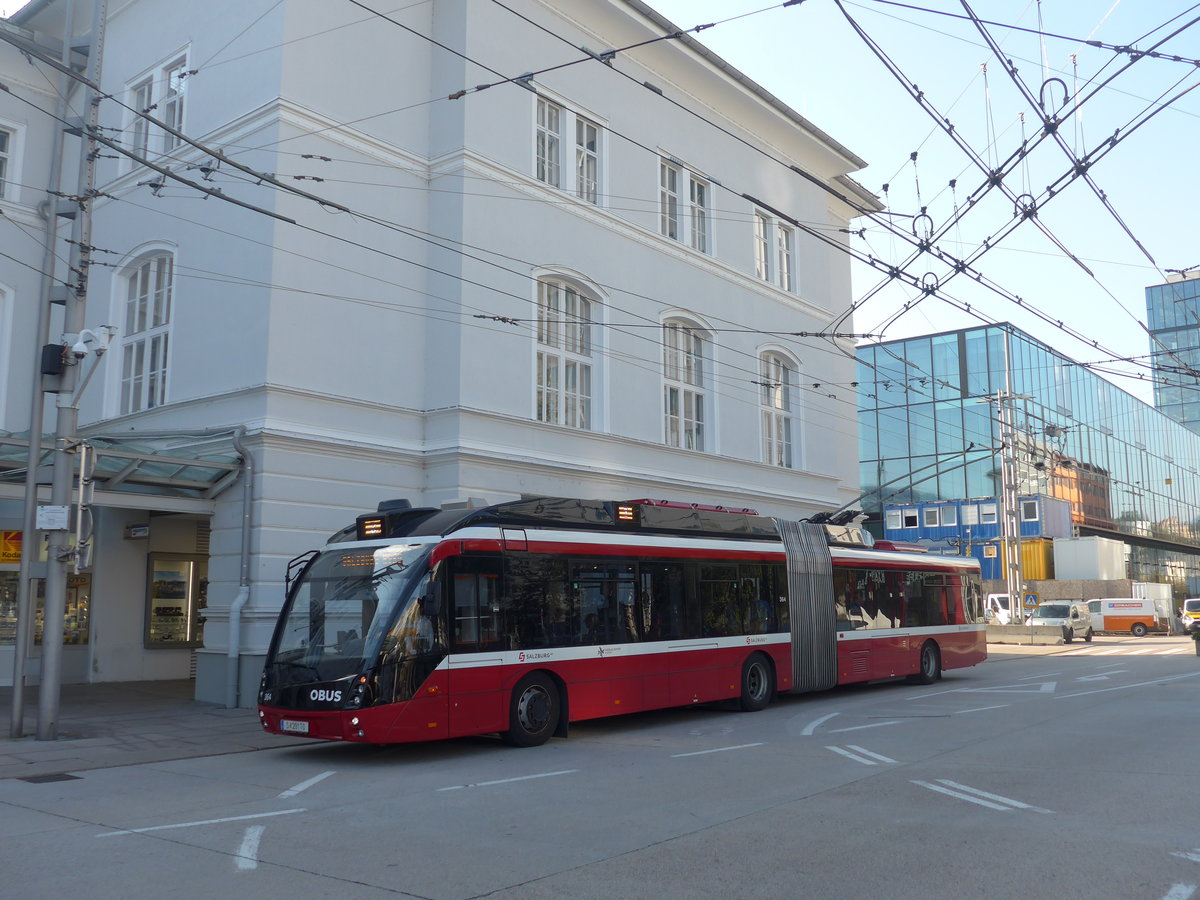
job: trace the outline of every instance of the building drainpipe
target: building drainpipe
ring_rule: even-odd
[[[243,425],[233,434],[232,443],[241,457],[243,465],[243,503],[241,527],[242,536],[241,545],[239,590],[229,609],[228,628],[226,707],[232,709],[237,708],[239,704],[241,611],[250,597],[250,578],[249,571],[250,561],[252,492],[254,467],[252,455],[247,451],[241,440],[245,433]]]

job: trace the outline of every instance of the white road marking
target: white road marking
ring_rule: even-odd
[[[969,693],[1054,693],[1057,686],[1056,680],[1030,684],[1017,684],[978,688],[965,688],[959,690]]]
[[[712,749],[678,754],[673,754],[670,758],[681,758],[735,750],[751,748],[763,745],[764,742],[753,743]]]
[[[303,812],[307,811],[303,807],[281,811],[229,817],[198,821],[107,832],[96,835],[98,838],[118,835],[135,834],[164,830],[192,827],[236,821],[241,821],[271,817]]]
[[[846,745],[849,749],[874,758],[885,763],[895,763],[898,761],[874,752],[857,745]]]
[[[928,693],[919,693],[907,698],[909,701],[929,699],[929,697],[938,696],[944,694],[961,692],[968,689],[957,688],[959,689],[949,689],[941,691]]]
[[[1019,681],[1024,681],[1043,678],[1049,678],[1061,675],[1061,672],[1056,672],[1052,673],[1048,673],[1026,677],[1018,680]]]
[[[573,769],[571,770],[564,770],[490,781],[451,786],[436,789],[440,792],[510,783],[556,776],[575,773],[580,770]]]
[[[811,722],[801,733],[803,736],[811,736],[815,731],[817,727],[832,718],[836,717],[839,713],[835,712],[819,718]]]
[[[1109,679],[1109,675],[1105,674],[1100,674],[1096,675],[1078,677],[1074,680],[1081,682],[1089,682]]]
[[[1173,852],[1172,855],[1195,862],[1200,863],[1200,848],[1194,848],[1192,852],[1185,852],[1183,851]]]
[[[332,769],[322,773],[306,780],[279,794],[276,799],[289,798],[298,794],[335,773]]]
[[[1196,892],[1196,886],[1187,884],[1176,884],[1163,896],[1162,900],[1190,900]]]
[[[236,861],[238,870],[252,870],[257,868],[257,856],[259,844],[266,826],[257,825],[247,828],[237,854]]]
[[[999,811],[1014,811],[1018,809],[1025,809],[1042,813],[1049,813],[1049,810],[1033,807],[1018,801],[972,788],[944,779],[939,779],[940,785],[918,780],[912,780],[914,784],[949,796]]]
[[[913,779],[912,783],[937,792],[996,810],[1001,811],[1013,811],[1012,807],[999,805],[945,788],[928,782]]]
[[[961,714],[1005,708],[1012,704],[1001,704],[999,705],[987,706],[963,710],[959,710],[957,714]]]
[[[1050,810],[1034,806],[1012,799],[980,790],[946,779],[938,779],[939,783],[958,790],[994,801],[1009,804],[1014,807],[1028,810],[1044,814],[1051,814]]]
[[[898,724],[902,721],[900,720],[889,720],[887,721],[832,730],[828,733],[839,733]]]
[[[1142,648],[1130,650],[1128,651],[1128,655],[1136,655],[1155,654],[1160,653],[1162,649],[1155,647],[1149,648]]]
[[[1196,677],[1199,673],[1188,673],[1183,675],[1175,676],[1137,683],[1069,694],[1065,695],[1059,695],[1054,699],[1059,699],[1083,696],[1100,693],[1166,683],[1186,678]]]
[[[844,749],[837,746],[830,745],[825,748],[862,764],[872,766],[876,765],[880,762],[895,763],[896,761],[887,757],[867,751],[862,748],[855,745],[846,745],[852,749]],[[850,752],[857,749],[858,753]]]

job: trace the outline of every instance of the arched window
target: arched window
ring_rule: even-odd
[[[125,308],[121,381],[121,414],[127,414],[159,406],[166,401],[169,329],[173,290],[173,256],[168,253],[160,253],[137,260],[125,273]]]
[[[793,411],[797,381],[797,368],[791,360],[779,353],[767,351],[760,355],[760,396],[763,460],[772,465],[789,468],[793,467]]]
[[[536,370],[536,417],[538,421],[584,429],[592,428],[592,378],[593,370],[592,351],[593,300],[565,281],[547,278],[538,281],[538,313]]]
[[[704,330],[686,320],[672,319],[663,323],[664,424],[665,441],[668,446],[701,451],[705,449],[706,390],[706,358],[708,351],[708,336]]]

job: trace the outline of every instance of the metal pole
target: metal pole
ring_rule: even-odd
[[[63,632],[68,568],[72,554],[69,542],[70,522],[59,522],[60,527],[49,529],[49,555],[45,597],[41,677],[39,689],[37,740],[56,739],[61,688]],[[72,344],[82,330],[86,301],[90,260],[91,208],[94,192],[96,143],[93,136],[96,130],[100,97],[91,86],[86,86],[84,96],[83,144],[80,156],[78,197],[79,209],[72,227],[72,271],[76,279],[73,292],[68,292],[64,315],[64,331]],[[57,396],[54,471],[51,488],[51,507],[70,508],[74,477],[74,452],[77,445],[78,410],[75,395],[79,360],[69,360],[75,364],[67,367]],[[91,84],[99,85],[108,0],[93,0],[92,22],[89,53],[89,78]]]
[[[33,600],[31,589],[34,563],[39,545],[36,518],[39,467],[41,463],[45,397],[41,385],[41,349],[49,340],[50,312],[56,255],[55,250],[58,231],[57,201],[53,192],[60,188],[63,136],[60,131],[51,146],[50,168],[47,185],[46,217],[42,271],[34,344],[35,348],[31,387],[29,439],[25,479],[21,553],[18,580],[16,633],[15,637],[10,728],[10,737],[16,739],[24,736],[24,695],[27,655],[32,636]],[[70,67],[73,40],[75,4],[67,4],[62,46],[62,63]],[[75,81],[65,74],[60,76],[55,116],[60,121],[66,118],[69,94]]]

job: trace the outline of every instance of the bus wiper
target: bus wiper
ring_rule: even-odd
[[[276,657],[276,664],[289,668],[295,668],[308,670],[319,679],[321,674],[317,668],[305,662],[302,662],[297,659],[287,659],[280,657]]]
[[[402,561],[396,561],[385,566],[375,571],[372,576],[371,581],[373,585],[377,585],[386,578],[409,567],[409,564]]]

